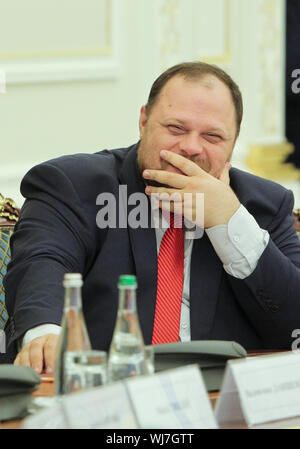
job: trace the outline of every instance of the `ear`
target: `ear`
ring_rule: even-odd
[[[147,123],[147,119],[146,108],[145,106],[142,106],[140,113],[139,123],[140,137],[144,136],[143,135],[144,129]]]

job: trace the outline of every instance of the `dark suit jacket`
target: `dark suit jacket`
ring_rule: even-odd
[[[129,195],[135,192],[144,192],[144,183],[137,170],[136,159],[137,144],[129,148],[105,151],[94,154],[80,154],[58,158],[34,167],[25,177],[21,186],[22,194],[27,198],[11,241],[12,258],[5,281],[7,309],[10,317],[7,328],[7,334],[9,347],[8,357],[11,361],[16,352],[16,341],[30,328],[45,323],[61,323],[64,293],[62,286],[63,275],[67,272],[81,272],[84,278],[83,297],[83,308],[93,348],[108,349],[112,337],[118,305],[117,279],[120,274],[136,274],[138,282],[138,311],[145,342],[151,344],[155,307],[157,268],[157,255],[155,230],[151,228],[98,229],[95,219],[99,208],[96,203],[97,196],[103,192],[112,192],[119,201],[119,184],[127,185]],[[233,168],[230,173],[231,185],[242,203],[256,219],[259,225],[270,233],[270,241],[253,273],[244,280],[236,279],[226,273],[207,236],[194,241],[191,266],[190,300],[191,332],[192,339],[212,339],[235,340],[248,349],[269,348],[285,348],[290,349],[293,329],[300,327],[300,246],[293,224],[293,195],[281,186]],[[128,214],[133,206],[128,206]]]

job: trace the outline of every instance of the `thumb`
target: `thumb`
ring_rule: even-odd
[[[229,170],[233,167],[232,166],[230,162],[226,162],[226,163],[220,175],[219,180],[224,183],[228,185],[230,184]]]

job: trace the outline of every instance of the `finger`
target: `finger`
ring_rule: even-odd
[[[180,155],[170,151],[165,151],[165,150],[160,152],[160,156],[166,161],[182,171],[185,175],[190,176],[198,176],[202,174],[206,174],[206,172],[200,168],[197,164]]]
[[[165,211],[174,212],[174,203],[171,203],[167,201],[160,201],[160,208]],[[168,220],[169,222],[169,219]]]
[[[180,191],[175,189],[160,187],[147,186],[145,190],[145,191],[147,195],[151,195],[151,199],[152,197],[154,202],[156,200],[163,201],[182,201],[182,196],[184,194]]]
[[[25,345],[27,346],[24,346],[21,352],[19,353],[18,358],[18,364],[22,366],[26,366],[31,367],[30,363],[29,354],[29,345]]]
[[[30,343],[29,348],[29,355],[30,365],[34,370],[40,374],[42,372],[43,368],[43,347],[45,339],[43,338],[36,338]]]
[[[229,172],[232,166],[231,165],[229,162],[227,162],[224,167],[224,168],[219,177],[219,180],[228,185],[230,184],[230,179]]]
[[[163,184],[176,188],[181,189],[185,187],[187,180],[186,176],[175,173],[170,172],[163,170],[150,170],[148,169],[143,172],[143,176],[145,179],[154,180],[162,184]]]
[[[54,368],[55,358],[56,348],[58,340],[58,336],[54,335],[50,335],[47,339],[44,346],[44,353],[45,369],[46,373],[51,374],[55,373],[54,372]]]
[[[184,210],[183,203],[176,202],[174,203],[167,201],[161,201],[160,203],[160,207],[163,211],[167,211],[173,213],[179,217],[182,217],[184,212]],[[177,227],[182,227],[182,219],[177,219],[179,220],[174,220],[174,226]],[[169,222],[169,220],[167,217],[167,221]]]

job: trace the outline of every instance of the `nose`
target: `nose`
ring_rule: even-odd
[[[180,151],[183,156],[185,156],[189,157],[201,154],[203,150],[202,143],[201,143],[199,135],[195,133],[188,133],[181,137],[182,138],[180,142]]]

